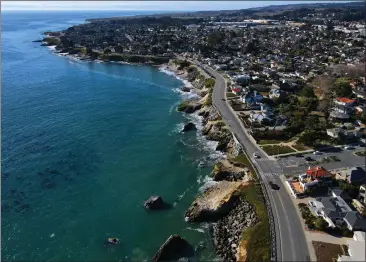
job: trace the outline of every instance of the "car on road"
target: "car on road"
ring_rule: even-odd
[[[255,159],[259,159],[260,157],[257,153],[253,153],[253,156]]]
[[[354,147],[350,145],[347,145],[343,148],[349,150],[354,149]]]
[[[304,158],[306,159],[304,160],[309,161],[313,161],[313,159],[309,156],[308,156]]]
[[[323,154],[319,151],[314,151],[313,154],[316,155],[320,155]]]
[[[280,188],[279,186],[271,181],[270,180],[269,185],[270,185],[272,189],[277,190],[281,189]]]
[[[299,153],[294,156],[298,157],[302,157],[304,156],[300,153]]]
[[[225,98],[222,98],[223,101],[226,101]]]

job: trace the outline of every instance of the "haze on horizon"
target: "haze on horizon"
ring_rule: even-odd
[[[14,11],[18,10],[31,11],[78,11],[87,10],[104,11],[108,10],[135,11],[192,11],[229,10],[242,9],[267,6],[272,5],[285,5],[290,4],[313,3],[351,2],[349,1],[1,1],[1,11]]]

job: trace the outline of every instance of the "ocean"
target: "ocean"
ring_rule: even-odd
[[[179,234],[197,248],[198,260],[211,260],[215,257],[207,225],[185,223],[184,213],[204,184],[213,164],[221,154],[214,151],[215,143],[206,141],[198,132],[180,133],[183,124],[192,121],[199,123],[198,116],[185,116],[175,110],[183,96],[179,89],[183,82],[155,67],[83,62],[56,55],[50,49],[32,41],[42,38],[42,32],[60,30],[83,22],[88,18],[138,14],[133,12],[2,12],[1,54],[2,124],[1,130],[2,214],[2,233],[1,237],[2,261],[141,261],[150,258],[171,234]],[[160,196],[174,207],[165,211],[147,212],[143,207],[143,201],[155,194]],[[108,248],[104,244],[108,237],[120,238],[121,244]],[[199,167],[199,162],[204,162],[206,167]]]

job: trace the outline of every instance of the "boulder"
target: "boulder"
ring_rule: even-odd
[[[186,131],[196,130],[196,127],[194,123],[190,122],[186,124],[185,124],[182,130],[182,132],[188,132]]]
[[[154,256],[153,255],[152,261],[174,261],[178,260],[182,258],[186,259],[186,258],[194,256],[194,250],[192,246],[184,239],[178,235],[171,235],[159,249]],[[184,260],[182,261],[186,261],[188,260]]]
[[[165,208],[165,205],[162,198],[159,196],[151,196],[149,199],[144,202],[144,206],[146,209],[153,210],[161,209]]]
[[[182,88],[181,86],[181,91],[186,92],[190,92],[190,88],[189,88],[185,86],[183,86]]]

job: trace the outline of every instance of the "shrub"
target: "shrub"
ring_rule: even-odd
[[[323,218],[319,217],[315,220],[315,224],[314,222],[316,229],[323,231],[325,230],[328,224]]]

